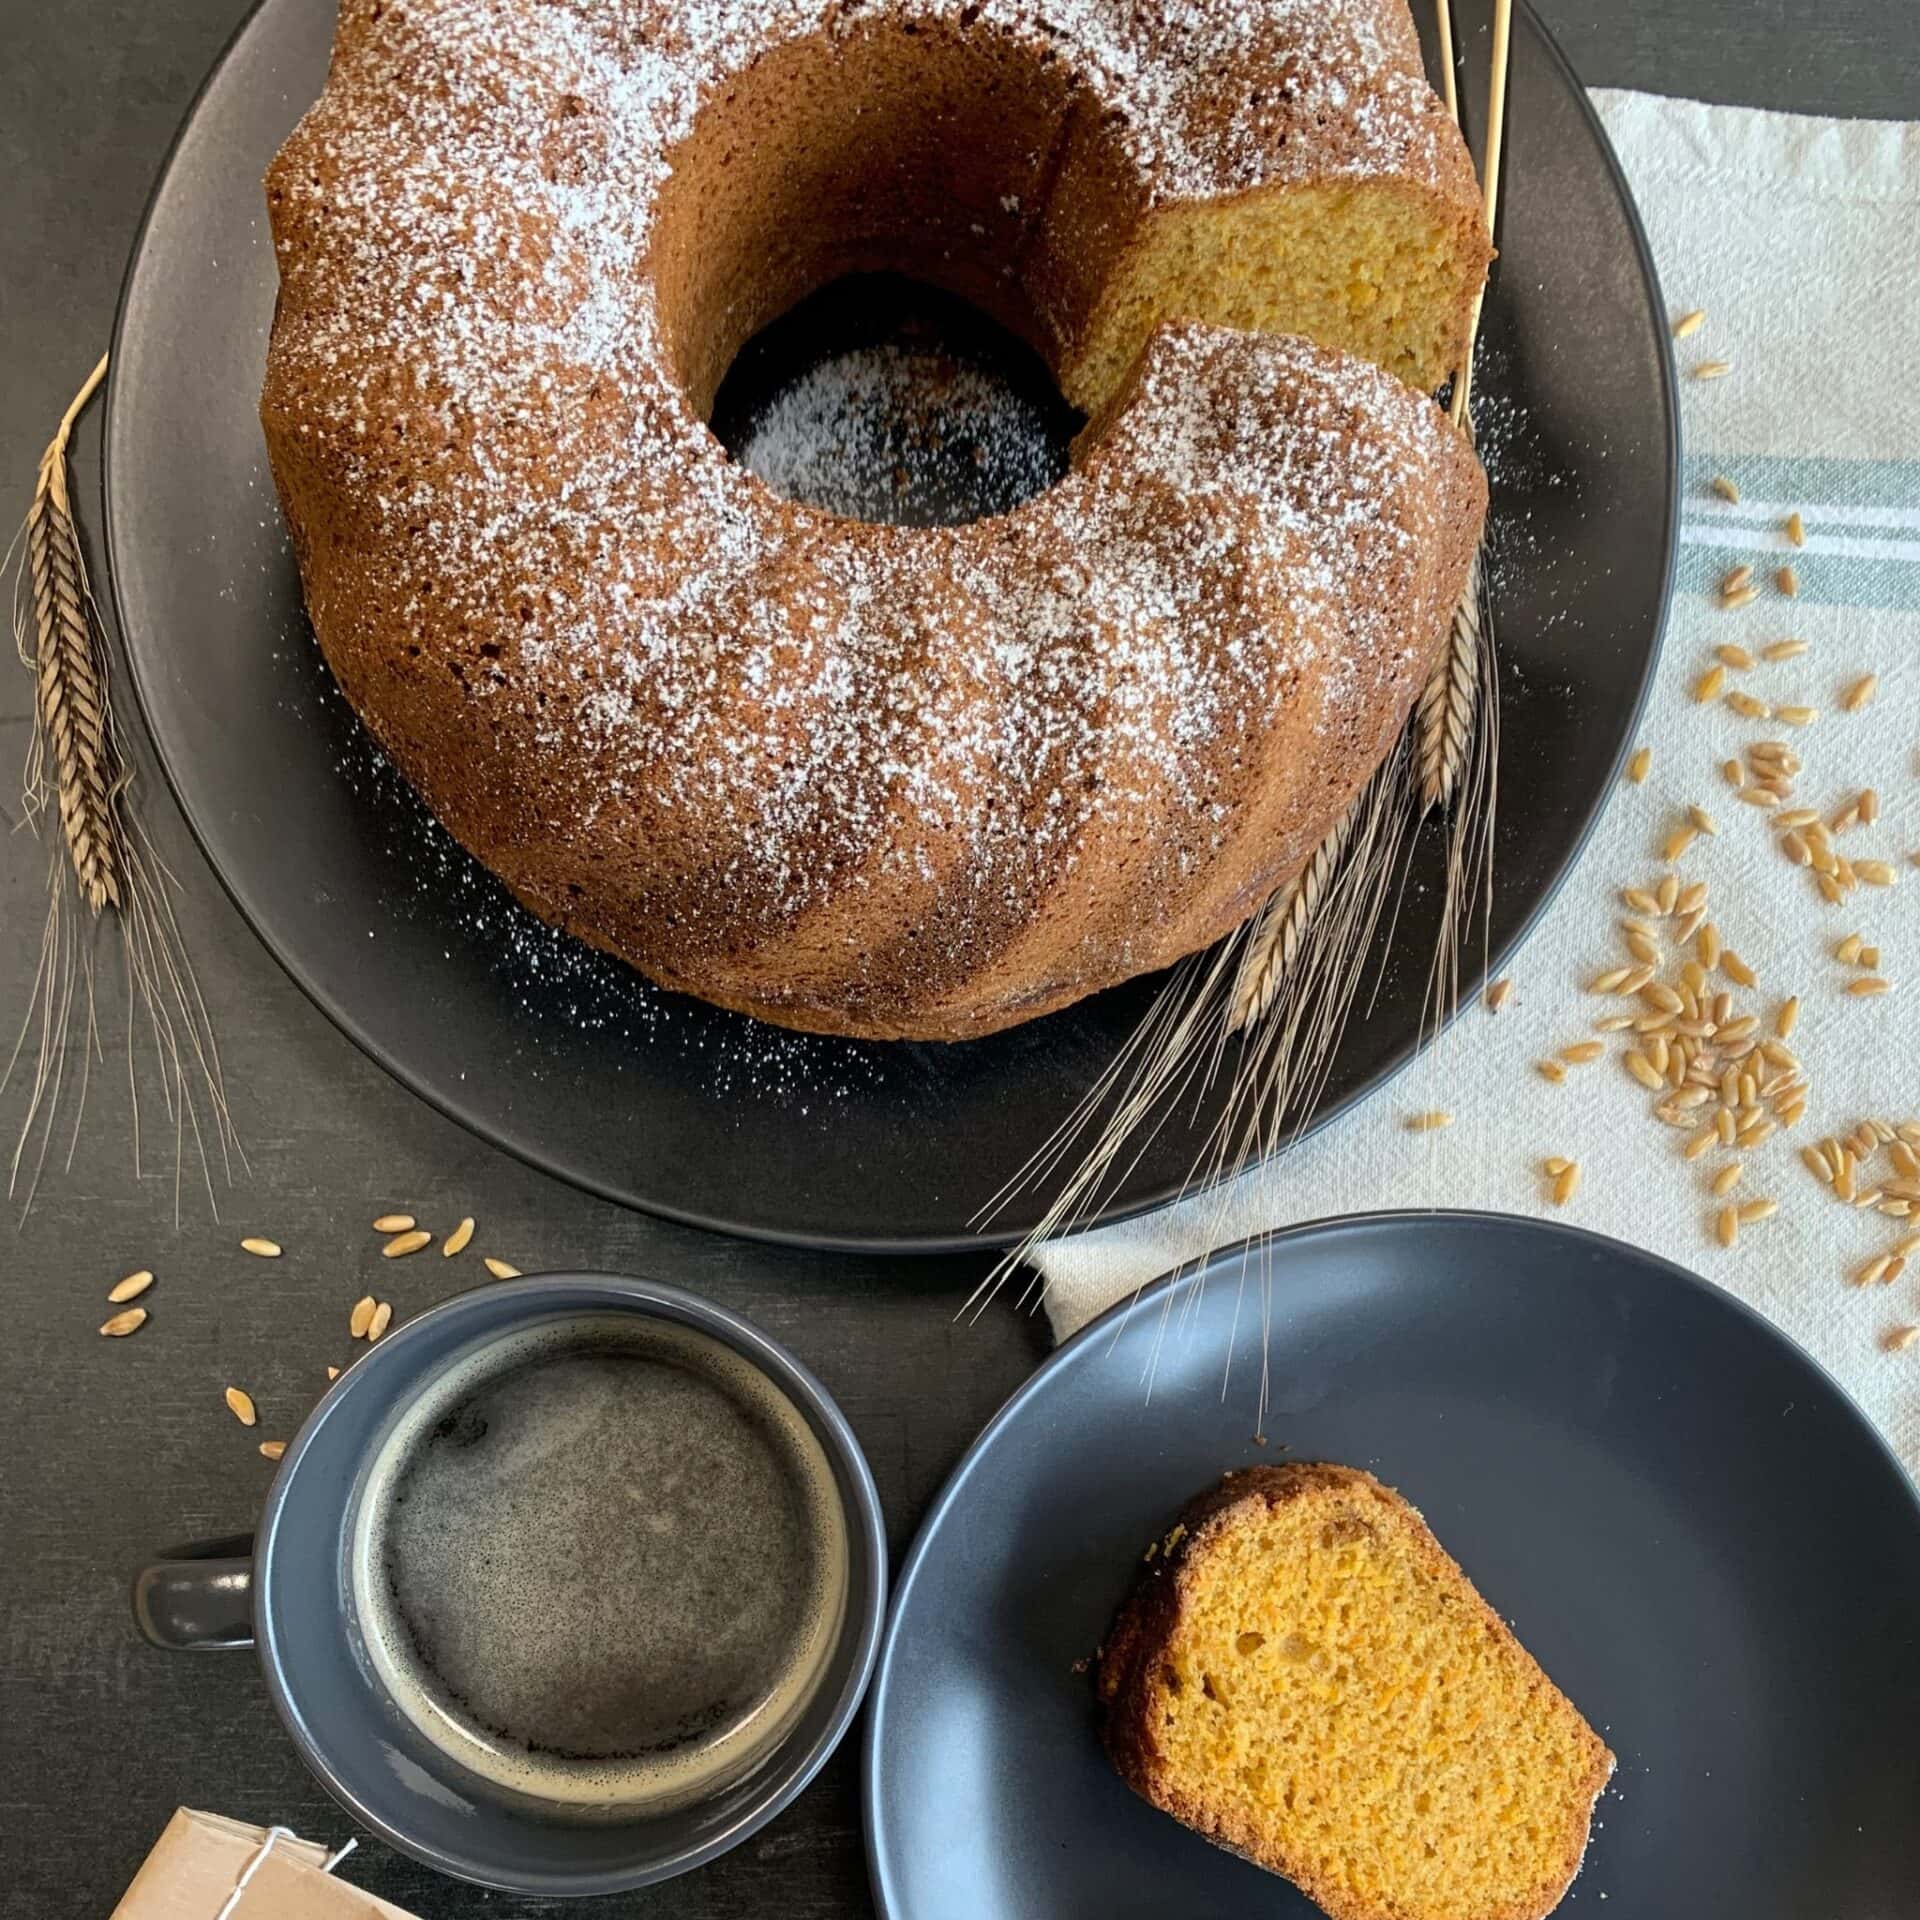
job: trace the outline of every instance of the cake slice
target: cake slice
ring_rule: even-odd
[[[1141,1796],[1206,1837],[1291,1880],[1337,1920],[1539,1920],[1559,1903],[1582,1861],[1594,1803],[1614,1768],[1613,1755],[1473,1587],[1409,1503],[1365,1472],[1333,1465],[1286,1465],[1236,1473],[1191,1505],[1162,1543],[1102,1649],[1097,1670],[1107,1749],[1119,1773]]]

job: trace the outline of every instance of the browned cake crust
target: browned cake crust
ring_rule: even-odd
[[[1353,1503],[1376,1508],[1401,1530],[1424,1566],[1457,1593],[1459,1603],[1517,1670],[1543,1710],[1565,1716],[1574,1734],[1576,1773],[1564,1782],[1564,1830],[1546,1838],[1539,1890],[1533,1897],[1492,1902],[1464,1888],[1458,1911],[1474,1920],[1539,1920],[1557,1906],[1583,1862],[1593,1805],[1611,1777],[1615,1758],[1479,1593],[1402,1496],[1363,1471],[1323,1462],[1243,1469],[1189,1503],[1151,1554],[1099,1653],[1096,1677],[1106,1749],[1118,1773],[1143,1798],[1217,1844],[1293,1881],[1337,1920],[1418,1920],[1414,1907],[1356,1899],[1209,1791],[1207,1783],[1180,1776],[1163,1751],[1155,1731],[1165,1664],[1184,1633],[1197,1569],[1221,1542],[1289,1502],[1326,1502],[1349,1525]]]
[[[268,176],[281,285],[261,406],[267,445],[320,645],[351,703],[448,828],[534,911],[666,984],[789,1026],[861,1036],[957,1039],[991,1032],[1195,951],[1231,928],[1301,865],[1388,746],[1442,643],[1485,506],[1480,468],[1429,401],[1372,367],[1296,340],[1183,323],[1162,329],[1077,447],[1068,479],[1002,518],[932,530],[854,523],[776,498],[717,446],[702,413],[735,347],[800,292],[843,269],[897,265],[970,294],[1068,365],[1112,262],[1147,211],[1305,177],[1381,182],[1473,221],[1472,169],[1419,75],[1403,0],[1148,8],[1118,1],[605,0],[344,0],[330,83]]]

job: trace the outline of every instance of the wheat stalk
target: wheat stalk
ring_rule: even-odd
[[[1141,1024],[1083,1099],[978,1216],[990,1221],[1016,1192],[1067,1169],[1039,1222],[979,1285],[966,1307],[978,1312],[1035,1246],[1084,1223],[1125,1179],[1184,1095],[1207,1092],[1235,1040],[1225,1098],[1188,1175],[1187,1190],[1212,1185],[1226,1206],[1228,1179],[1267,1159],[1313,1120],[1372,956],[1383,978],[1421,815],[1439,798],[1461,795],[1448,831],[1440,931],[1432,961],[1428,1009],[1439,1018],[1457,1002],[1462,948],[1477,905],[1482,941],[1489,933],[1498,738],[1498,692],[1485,567],[1476,546],[1444,659],[1391,752],[1329,831],[1304,868],[1233,935],[1175,970]],[[1503,126],[1511,0],[1495,0],[1493,77],[1484,210],[1492,232]],[[1481,300],[1475,298],[1464,362],[1454,381],[1453,419],[1464,428]],[[1448,108],[1458,117],[1448,0],[1438,0]]]
[[[0,1081],[3,1090],[25,1060],[29,1067],[26,1107],[9,1168],[8,1194],[30,1210],[67,1088],[73,1022],[82,1021],[67,1165],[77,1148],[93,1063],[102,1058],[93,947],[76,920],[74,902],[115,927],[121,940],[127,1003],[126,1057],[135,1174],[141,1174],[141,1126],[135,1031],[144,1015],[175,1140],[175,1215],[190,1134],[211,1204],[212,1170],[198,1102],[206,1101],[226,1176],[244,1155],[229,1112],[218,1046],[167,890],[177,884],[126,803],[132,779],[114,727],[106,644],[72,507],[67,457],[75,422],[100,385],[109,361],[103,355],[65,411],[38,465],[34,492],[16,550],[25,545],[13,603],[16,650],[35,680],[34,717],[21,786],[26,823],[36,831],[50,814],[60,823],[50,855],[39,961],[25,1016]]]
[[[1478,705],[1481,655],[1491,644],[1490,628],[1482,621],[1483,591],[1481,548],[1477,546],[1452,620],[1447,650],[1424,686],[1418,704],[1419,751],[1417,759],[1421,804],[1425,810],[1445,803],[1453,794],[1465,759]],[[1495,0],[1488,128],[1482,192],[1485,227],[1491,241],[1497,217],[1510,41],[1511,0]],[[1473,300],[1461,361],[1454,376],[1450,415],[1455,426],[1473,437],[1469,407],[1475,346],[1485,292],[1485,282]],[[1447,109],[1459,121],[1449,0],[1435,0]]]

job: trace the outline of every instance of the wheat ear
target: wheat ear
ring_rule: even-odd
[[[132,777],[114,727],[107,648],[72,507],[67,457],[75,422],[101,384],[108,362],[104,355],[69,405],[38,464],[13,602],[16,650],[35,678],[35,714],[21,787],[29,827],[57,815],[59,832],[51,847],[38,968],[17,1040],[0,1074],[0,1090],[25,1066],[26,1106],[8,1172],[8,1194],[30,1209],[69,1081],[69,1037],[80,1022],[66,1162],[73,1163],[95,1060],[102,1059],[93,942],[75,911],[76,900],[120,938],[127,999],[126,1057],[135,1176],[141,1173],[140,1099],[134,1035],[142,1017],[151,1039],[165,1111],[175,1134],[175,1221],[188,1138],[192,1139],[210,1204],[214,1200],[209,1145],[198,1102],[204,1099],[226,1176],[245,1156],[230,1116],[216,1039],[168,893],[177,883],[126,803]]]
[[[1361,801],[1357,794],[1323,839],[1299,874],[1270,898],[1258,916],[1244,948],[1228,1010],[1227,1033],[1235,1033],[1264,1017],[1297,963],[1304,938],[1320,906],[1337,863],[1351,835]]]
[[[1480,693],[1480,662],[1483,649],[1481,551],[1477,545],[1451,624],[1446,652],[1423,688],[1417,707],[1419,796],[1425,810],[1444,803],[1452,796],[1464,764]],[[1510,42],[1511,0],[1495,0],[1488,128],[1483,187],[1483,211],[1488,238],[1492,238],[1497,214]],[[1450,419],[1471,437],[1470,400],[1474,349],[1485,290],[1484,283],[1473,302],[1461,362],[1454,377]],[[1437,0],[1436,9],[1447,106],[1458,122],[1459,104],[1455,83],[1452,24],[1448,0]]]
[[[41,757],[28,771],[29,796],[54,802],[82,897],[93,912],[122,900],[122,881],[111,805],[118,779],[95,630],[78,535],[72,516],[66,456],[74,421],[97,387],[108,365],[104,355],[68,408],[40,460],[26,527],[27,559],[33,602],[33,654],[21,653],[35,674]]]
[[[1452,796],[1464,764],[1478,700],[1481,656],[1484,640],[1480,610],[1482,568],[1481,551],[1477,544],[1471,557],[1462,595],[1452,616],[1446,655],[1424,686],[1418,702],[1418,766],[1422,809],[1444,804]]]

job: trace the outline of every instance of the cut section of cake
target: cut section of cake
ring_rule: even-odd
[[[1121,1775],[1141,1796],[1206,1837],[1291,1880],[1337,1920],[1539,1920],[1558,1905],[1583,1861],[1594,1804],[1614,1768],[1614,1756],[1472,1585],[1408,1502],[1365,1472],[1335,1465],[1291,1465],[1236,1473],[1191,1505],[1152,1555],[1099,1657],[1107,1750]]]

